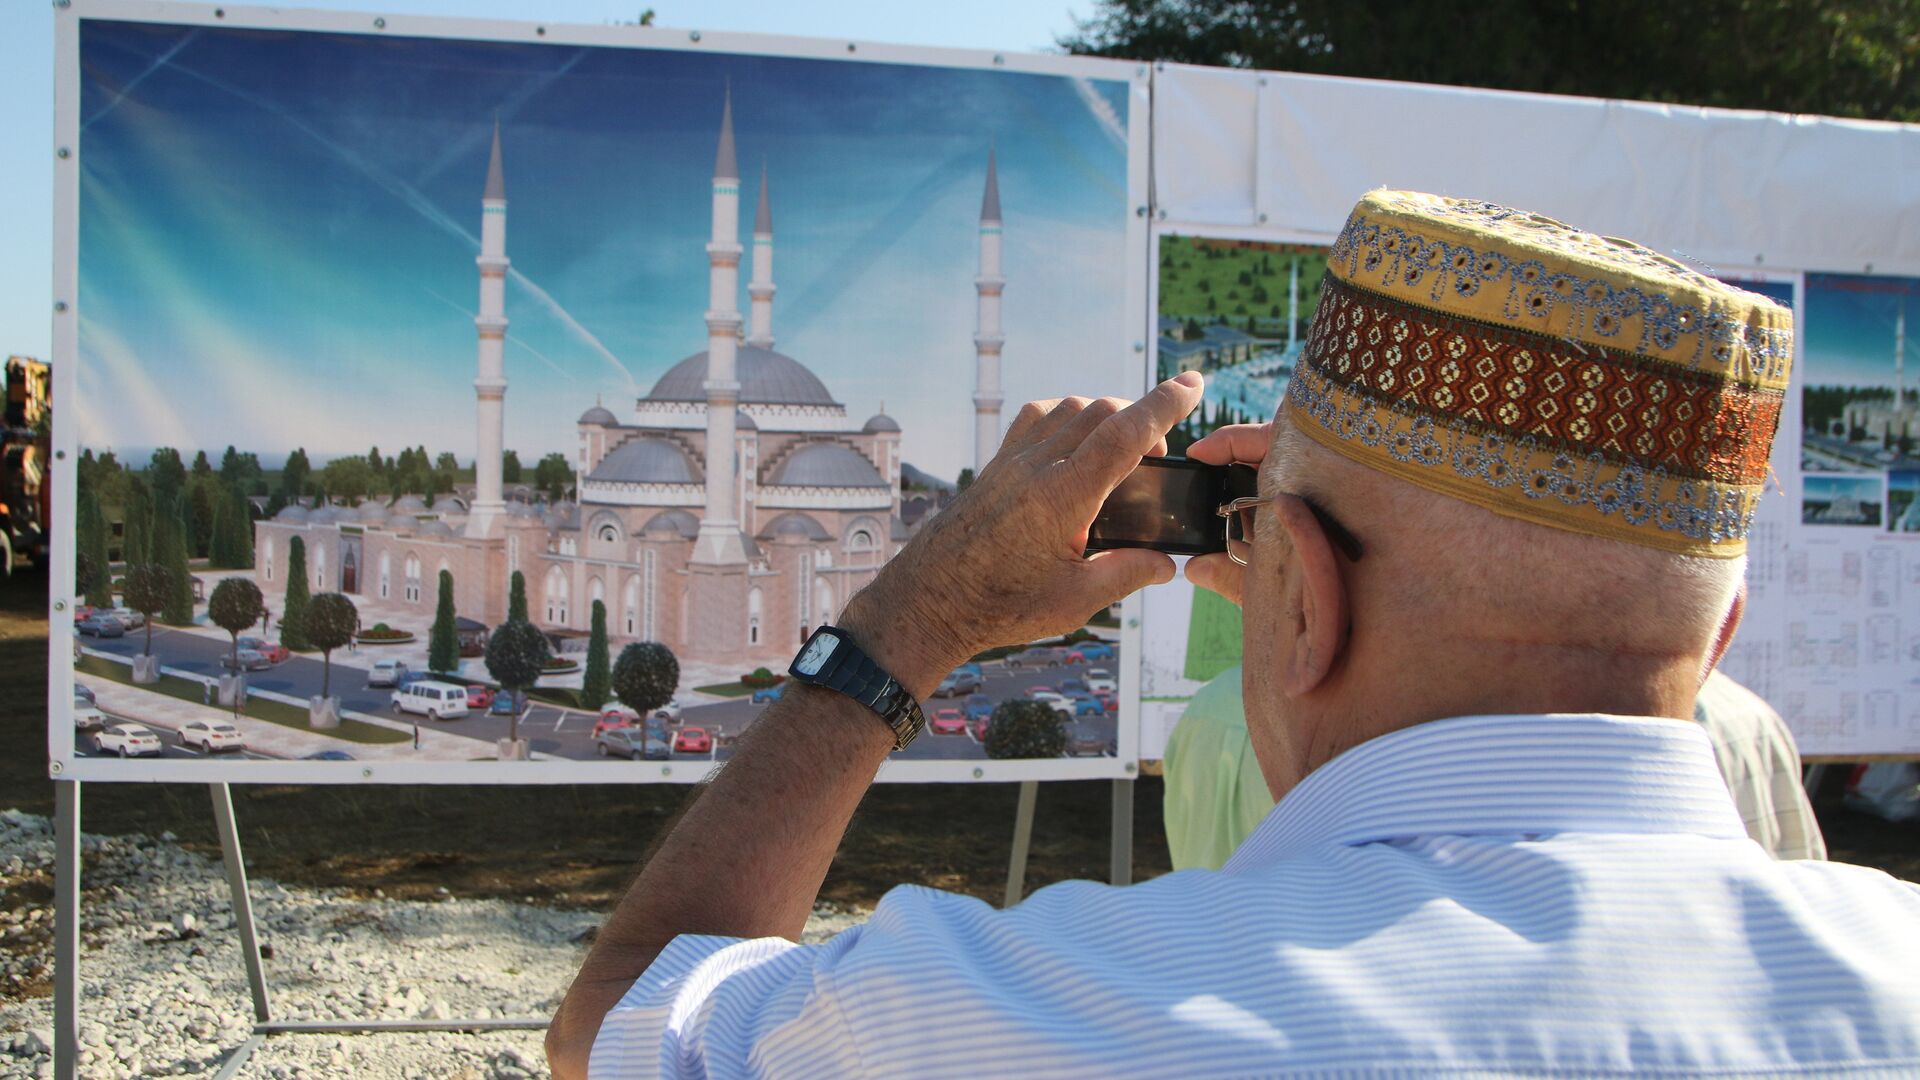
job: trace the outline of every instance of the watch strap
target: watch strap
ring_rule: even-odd
[[[836,691],[873,710],[895,734],[895,750],[903,749],[917,737],[925,726],[924,713],[918,701],[893,677],[868,656],[847,632],[837,627],[823,626],[818,631],[832,632],[841,642],[824,667],[811,677],[790,673],[802,681]]]

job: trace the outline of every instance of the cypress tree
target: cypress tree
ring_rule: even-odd
[[[305,615],[310,596],[304,541],[301,537],[295,536],[290,539],[287,567],[287,585],[280,621],[280,643],[291,651],[307,651],[311,648],[305,633]]]
[[[216,508],[215,527],[211,555],[214,566],[231,569],[251,569],[253,564],[251,517],[247,499],[238,486],[229,486]]]
[[[156,513],[156,540],[164,549],[164,558],[156,559],[168,568],[169,578],[168,601],[161,614],[161,621],[178,626],[192,625],[194,608],[188,551],[189,533],[180,508],[185,499],[176,499],[176,508],[170,513]]]
[[[450,572],[443,569],[438,573],[438,596],[436,614],[430,635],[428,663],[428,671],[436,673],[457,673],[460,665],[454,598],[454,582]]]
[[[600,599],[592,602],[590,639],[580,699],[582,706],[590,710],[599,710],[606,702],[611,692],[611,667],[606,620],[606,607]]]
[[[130,475],[128,479],[128,497],[123,510],[123,561],[130,566],[157,562],[153,533],[152,503],[145,484],[138,478]]]
[[[529,621],[527,611],[527,602],[524,577],[521,572],[516,570],[511,575],[508,621]]]
[[[88,575],[86,580],[76,581],[76,585],[88,604],[97,607],[112,606],[111,572],[108,549],[107,526],[97,498],[90,492],[83,492],[79,500],[77,518],[79,552],[83,557],[78,563]]]

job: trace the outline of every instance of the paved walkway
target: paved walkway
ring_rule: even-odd
[[[415,751],[411,741],[371,745],[338,738],[323,732],[302,730],[246,716],[235,717],[228,708],[202,705],[77,671],[75,681],[94,690],[97,706],[111,717],[130,720],[174,732],[189,723],[200,720],[232,723],[244,734],[247,749],[264,756],[296,760],[321,751],[345,751],[358,760],[395,761],[467,761],[477,758],[493,759],[497,750],[492,742],[472,738],[423,722],[420,728],[420,748]],[[343,717],[412,734],[412,725],[405,721],[350,712]],[[199,676],[163,668],[163,673],[201,682]],[[120,658],[104,654],[92,654],[116,663]],[[286,700],[282,695],[255,694],[259,697]]]

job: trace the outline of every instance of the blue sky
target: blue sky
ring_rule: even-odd
[[[297,444],[324,454],[411,443],[471,452],[477,200],[492,117],[504,124],[510,254],[508,444],[528,452],[572,447],[572,419],[598,397],[620,413],[670,364],[704,346],[709,185],[723,87],[732,84],[748,223],[759,163],[770,169],[776,226],[776,346],[813,367],[857,420],[884,405],[902,422],[907,460],[949,476],[968,458],[976,224],[986,148],[997,147],[1006,217],[1008,397],[1014,402],[1068,389],[1121,390],[1129,360],[1098,344],[1120,341],[1126,211],[1123,86],[1008,73],[709,55],[90,23],[83,43],[80,436],[87,444],[257,447],[269,459]]]
[[[1807,385],[1893,386],[1894,376],[1894,350],[1897,313],[1904,299],[1907,313],[1906,374],[1909,390],[1920,384],[1920,279],[1821,274],[1808,274],[1805,287],[1804,372]]]

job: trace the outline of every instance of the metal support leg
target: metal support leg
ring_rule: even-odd
[[[56,796],[55,825],[55,913],[54,1076],[59,1080],[77,1080],[79,1049],[77,1036],[79,995],[81,834],[80,829],[80,782],[60,780],[54,784]]]
[[[1110,857],[1110,882],[1114,885],[1127,885],[1131,883],[1131,870],[1133,839],[1133,779],[1115,779],[1112,788],[1112,831]]]
[[[1037,791],[1037,780],[1020,781],[1016,818],[1005,898],[1003,907],[1010,908],[1020,902],[1024,893],[1024,881],[1030,844]]]
[[[233,809],[229,785],[225,783],[209,784],[212,804],[231,896],[231,904],[248,978],[256,1021],[265,1024],[272,1019],[265,976],[253,918],[244,865]]]
[[[1807,797],[1810,803],[1816,795],[1824,779],[1828,768],[1827,764],[1815,764],[1806,767],[1804,779],[1804,788]]]

